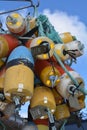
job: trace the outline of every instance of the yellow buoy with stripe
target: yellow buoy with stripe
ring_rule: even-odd
[[[50,39],[48,37],[44,37],[40,36],[42,37],[38,37],[34,39],[33,39],[30,45],[30,48],[36,46],[38,46],[42,44],[48,43],[50,48],[49,55],[50,53],[50,57],[53,55],[55,46],[54,47],[54,42]],[[36,57],[39,59],[49,59],[48,53],[43,54],[39,55]]]
[[[50,109],[51,112],[54,113],[56,109],[56,105],[53,93],[52,92],[50,89],[50,88],[42,86],[39,86],[35,88],[33,96],[30,101],[30,107],[32,108],[39,105],[45,106]],[[41,120],[43,118],[43,119],[48,117],[46,116],[42,117],[41,116]]]
[[[52,78],[56,79],[55,80],[54,85],[53,87],[57,85],[59,83],[60,79],[59,80],[60,73],[56,67],[54,65],[54,71],[51,64],[49,64],[51,63],[46,60],[39,60],[37,59],[35,63],[34,69],[35,73],[41,80],[44,84],[45,85],[49,87],[52,87]]]
[[[64,43],[67,43],[72,42],[75,38],[76,37],[72,36],[70,32],[66,32],[59,34],[60,37]]]
[[[21,97],[22,98],[22,102],[24,102],[28,100],[30,100],[31,96],[32,98],[33,92],[34,79],[33,81],[34,77],[34,75],[33,71],[26,66],[25,66],[22,64],[18,65],[16,65],[8,68],[6,71],[5,78],[4,89],[5,97],[9,100],[11,101],[12,100],[12,96],[17,95]]]
[[[29,100],[31,99],[29,98],[31,98],[33,94],[34,84],[34,76],[33,69],[34,61],[30,50],[27,48],[23,46],[18,46],[20,47],[15,48],[12,52],[8,58],[6,65],[6,70],[4,84],[4,92],[6,99],[10,100],[8,101],[13,101],[14,99],[14,97],[19,97],[21,101],[21,102],[25,102]]]

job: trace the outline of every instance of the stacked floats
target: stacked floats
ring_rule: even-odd
[[[81,88],[84,89],[84,81],[80,75],[75,71],[67,64],[66,63],[67,60],[71,60],[74,56],[74,60],[75,59],[83,54],[84,45],[68,32],[60,34],[56,34],[57,39],[56,43],[52,36],[51,35],[47,35],[50,34],[55,34],[55,29],[51,30],[52,25],[50,23],[45,26],[47,30],[49,28],[50,33],[46,34],[44,34],[43,30],[40,30],[40,26],[38,26],[38,23],[43,21],[40,21],[42,17],[37,18],[37,20],[31,17],[27,18],[23,18],[20,14],[16,13],[12,13],[7,17],[6,22],[7,27],[10,33],[6,34],[0,34],[0,59],[1,57],[0,66],[0,100],[1,98],[0,104],[5,104],[1,106],[0,107],[0,111],[4,111],[7,104],[15,102],[16,107],[17,106],[26,102],[26,101],[30,101],[30,109],[39,105],[47,107],[51,112],[54,116],[56,120],[67,118],[70,116],[70,112],[75,111],[77,111],[85,107],[84,101],[85,95],[81,92],[80,91],[72,80],[62,67],[58,62],[54,55],[54,53],[56,53],[69,73],[78,83],[79,84],[81,84]],[[34,57],[32,52],[32,48],[43,46],[41,45],[46,46],[47,45],[49,49],[46,53],[42,53],[37,55]],[[71,96],[74,100],[74,96],[76,98],[79,105],[79,107],[76,106],[70,103],[70,98]],[[49,117],[46,115],[47,116],[42,116],[41,119],[45,120]],[[38,80],[40,82],[35,82],[37,79],[35,79],[37,76]],[[3,61],[4,57],[6,60]],[[27,40],[25,39],[27,36]],[[59,43],[58,41],[59,38]]]

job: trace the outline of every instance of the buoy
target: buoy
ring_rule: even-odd
[[[0,91],[3,92],[4,86],[4,80],[6,68],[4,65],[2,69],[0,69]]]
[[[36,27],[36,19],[33,17],[28,17],[27,20],[28,24],[27,22],[27,25],[29,29],[30,30],[31,30]]]
[[[54,43],[51,39],[50,39],[47,37],[41,37],[43,36],[35,38],[31,41],[30,46],[30,48],[33,47],[41,45],[49,45],[50,50],[49,52],[50,58],[52,56],[54,52],[54,46],[55,48]],[[37,58],[40,59],[49,59],[48,53],[44,53],[46,54],[37,55]]]
[[[67,105],[68,104],[60,104],[62,105],[58,105],[56,108],[56,112],[55,110],[54,116],[57,121],[63,119],[65,119],[71,116],[70,115],[69,109]]]
[[[6,71],[4,85],[4,93],[6,98],[10,101],[14,100],[13,99],[13,97],[19,97],[21,101],[21,102],[25,102],[31,99],[32,95],[33,95],[34,79],[33,67],[34,63],[33,58],[31,54],[30,49],[29,51],[26,47],[22,46],[18,46],[20,47],[15,48],[10,55],[7,61],[6,67]]]
[[[64,45],[67,47],[67,50],[71,50],[75,55],[73,56],[78,57],[82,55],[83,55],[84,51],[84,45],[79,41],[76,40],[71,42]]]
[[[4,65],[2,69],[0,69],[0,100],[1,98],[0,103],[0,111],[3,112],[4,116],[8,116],[7,115],[5,112],[7,108],[8,104],[9,106],[10,104],[8,100],[6,100],[4,93],[4,79],[6,70],[6,66]],[[10,110],[11,110],[11,109],[10,108]]]
[[[65,61],[65,60],[69,59],[69,55],[67,53],[65,56],[64,51],[69,49],[67,48],[68,47],[64,45],[66,44],[55,44],[55,51],[61,59],[61,60]]]
[[[12,52],[8,58],[7,63],[13,60],[20,59],[24,59],[31,63],[32,68],[34,65],[34,60],[31,53],[31,49],[30,51],[27,47],[23,46],[19,46],[15,48]]]
[[[46,107],[49,108],[52,113],[54,113],[56,108],[56,105],[53,93],[52,92],[50,89],[50,88],[43,86],[38,86],[34,89],[34,93],[30,101],[30,107],[32,108],[36,106],[41,105]],[[47,118],[47,116],[43,116],[43,117],[40,118],[43,119]]]
[[[60,79],[59,80],[60,73],[56,67],[54,67],[56,66],[52,67],[51,63],[46,60],[39,60],[37,59],[35,63],[34,70],[35,70],[35,74],[40,78],[44,85],[49,86],[47,87],[52,87],[53,85],[53,87],[57,85],[59,83]]]
[[[72,94],[73,94],[72,89],[75,89],[76,87],[68,75],[64,72],[62,68],[60,69],[62,70],[61,73],[60,82],[59,83],[56,87],[57,90],[63,98],[68,99],[71,93]],[[76,81],[77,79],[78,83],[81,83],[81,86],[84,87],[84,81],[80,75],[75,71],[67,65],[66,67],[71,75],[75,78]],[[80,91],[76,91],[75,93],[77,96],[77,97],[82,93]]]
[[[38,120],[33,120],[37,126],[38,130],[49,130],[49,120],[47,119],[36,119]]]
[[[65,72],[61,66],[60,66],[55,57],[52,56],[51,58],[46,61],[50,62],[50,60],[55,67],[56,67],[60,74],[61,77]],[[71,68],[69,68],[71,67],[66,64],[63,65],[69,70],[67,71],[73,71],[73,69]]]
[[[2,67],[5,63],[6,62],[2,59],[0,59],[0,70]]]
[[[19,45],[19,43],[18,39],[15,39],[17,38],[13,36],[10,34],[4,34],[0,35],[0,58],[7,57],[13,49]]]
[[[62,104],[64,100],[62,96],[57,92],[56,88],[55,86],[52,90],[53,94],[55,99],[56,105]]]
[[[21,14],[14,12],[10,14],[9,14],[6,19],[6,23],[7,27],[11,33],[13,33],[17,35],[21,35],[25,34],[26,30],[26,22],[24,18],[23,18]]]
[[[70,32],[66,32],[59,34],[60,37],[64,43],[68,43],[74,40],[76,40],[75,36],[72,36]]]
[[[70,112],[74,112],[82,109],[85,108],[85,95],[81,94],[77,99],[79,104],[79,108],[78,109],[70,107],[69,105],[69,108]]]
[[[56,89],[61,96],[66,99],[68,99],[70,95],[72,95],[73,94],[73,90],[71,89],[76,89],[76,87],[74,83],[71,79],[63,69],[58,63],[54,57],[52,57],[51,60],[52,61],[54,65],[60,73],[61,77],[60,75],[60,81],[56,87]],[[81,87],[84,88],[84,81],[80,75],[69,66],[66,64],[64,64],[64,65],[69,72],[74,78],[76,81],[77,79],[78,84],[81,84]],[[80,91],[76,90],[74,94],[75,94],[78,98],[82,93]]]

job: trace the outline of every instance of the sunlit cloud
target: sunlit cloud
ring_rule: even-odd
[[[87,28],[85,24],[81,21],[80,20],[78,16],[71,16],[66,13],[67,12],[58,11],[58,10],[54,12],[52,12],[48,9],[46,9],[43,11],[43,15],[44,13],[49,19],[49,20],[52,24],[56,30],[57,32],[61,33],[65,32],[69,32],[73,35],[77,37],[76,38],[82,42],[85,46],[85,50],[87,50],[87,44],[86,46],[87,42]]]

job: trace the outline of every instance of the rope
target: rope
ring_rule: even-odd
[[[61,130],[65,130],[65,128],[64,128],[67,122],[67,121],[66,119],[60,129]]]
[[[53,70],[55,76],[55,74],[56,74],[53,62],[52,62],[49,51],[48,54],[49,60]]]
[[[6,130],[6,128],[4,124],[0,121],[0,123],[3,128],[3,130]]]

